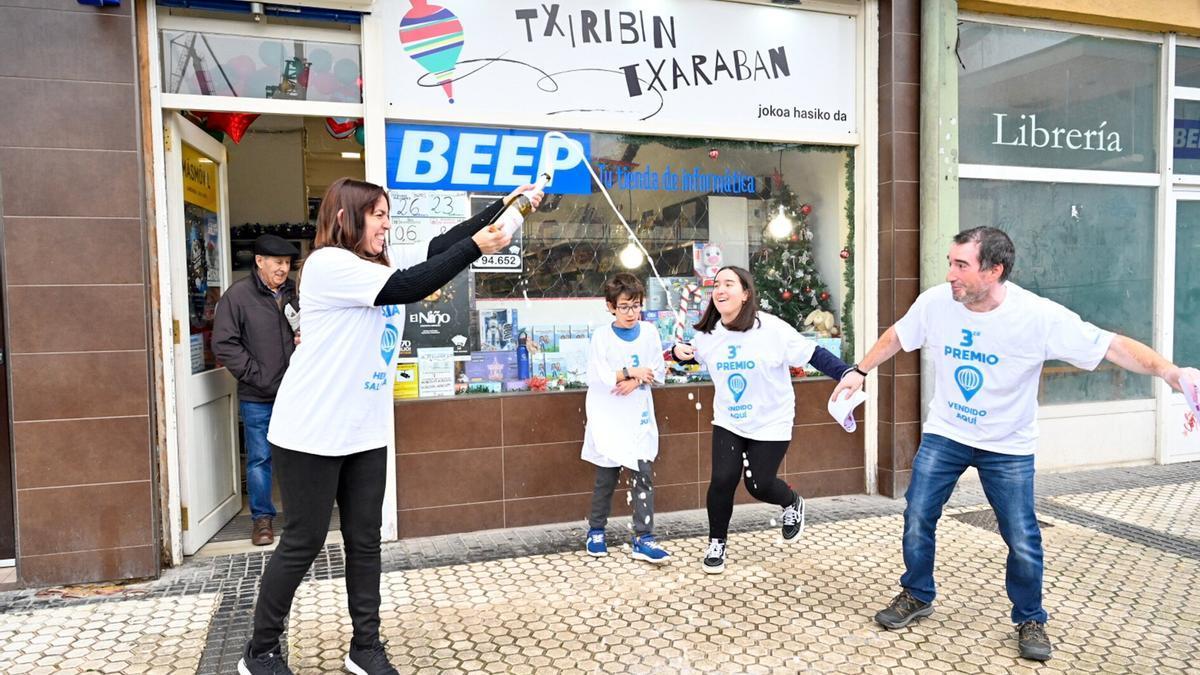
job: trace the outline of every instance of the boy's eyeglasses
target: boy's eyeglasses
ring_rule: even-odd
[[[616,310],[621,313],[628,313],[637,312],[641,310],[642,306],[641,304],[620,304],[616,306]]]

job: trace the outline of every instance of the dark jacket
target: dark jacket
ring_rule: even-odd
[[[284,282],[278,300],[263,282],[255,269],[249,276],[232,284],[221,298],[216,308],[212,338],[212,349],[219,363],[227,368],[239,380],[238,393],[241,400],[256,402],[273,402],[295,347],[293,331],[283,311],[284,304],[299,308],[295,285],[291,278]]]

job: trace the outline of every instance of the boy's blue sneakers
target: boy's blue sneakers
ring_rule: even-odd
[[[651,534],[647,534],[633,538],[632,543],[631,557],[635,559],[645,561],[654,564],[661,564],[666,562],[671,555],[662,548]]]
[[[606,543],[605,530],[601,529],[589,529],[586,541],[586,552],[590,555],[596,557],[601,557],[609,555]]]

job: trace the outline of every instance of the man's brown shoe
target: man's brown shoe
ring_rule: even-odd
[[[272,524],[272,518],[267,515],[254,519],[251,540],[253,545],[260,546],[271,545],[274,541],[274,534]]]

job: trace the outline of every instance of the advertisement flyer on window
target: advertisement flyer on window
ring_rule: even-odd
[[[425,260],[430,240],[467,218],[468,196],[465,191],[419,190],[390,190],[389,194],[391,229],[389,233],[389,257],[394,267],[405,268]],[[399,359],[413,359],[422,348],[451,348],[457,357],[469,357],[468,343],[470,322],[469,271],[464,271],[447,284],[422,300],[405,306],[406,315],[403,336],[398,351]]]

